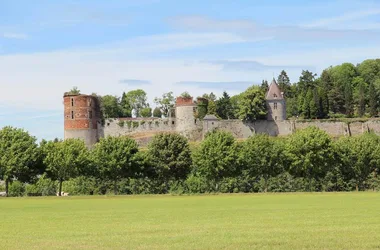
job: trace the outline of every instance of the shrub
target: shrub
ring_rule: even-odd
[[[92,195],[95,193],[96,187],[96,179],[82,176],[80,177],[74,178],[69,180],[69,181],[64,182],[63,187],[63,191],[73,195]]]
[[[48,178],[46,178],[43,174],[38,180],[35,184],[27,184],[25,190],[25,194],[28,196],[51,196],[56,195],[57,185],[57,183]]]
[[[11,197],[19,197],[24,195],[25,189],[25,185],[19,181],[14,181],[9,185],[8,196]]]

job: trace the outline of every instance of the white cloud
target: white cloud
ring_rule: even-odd
[[[24,40],[28,38],[28,35],[23,33],[4,33],[1,35],[5,38],[10,39],[19,39]]]
[[[376,15],[380,15],[380,9],[368,9],[366,10],[359,10],[354,12],[350,12],[344,13],[341,15],[333,17],[320,19],[310,23],[301,26],[309,28],[323,27],[327,27],[338,24],[350,22],[348,21],[354,21],[362,19],[368,17]]]
[[[248,41],[257,39],[258,40],[262,39],[266,40],[271,39],[291,41],[319,41],[328,40],[329,42],[333,39],[343,40],[348,39],[359,39],[380,38],[380,33],[365,31],[352,31],[345,29],[337,29],[333,30],[317,27],[287,26],[280,25],[270,26],[258,24],[249,20],[230,20],[216,19],[200,16],[183,16],[168,20],[173,26],[181,30],[187,30],[195,32],[222,32],[220,31],[228,32],[232,34],[236,34],[244,38]]]

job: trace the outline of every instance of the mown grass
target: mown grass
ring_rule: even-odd
[[[240,195],[172,196],[65,197],[37,198],[0,198],[1,225],[0,230],[0,249],[380,249],[380,193],[314,193],[312,194],[262,194]]]

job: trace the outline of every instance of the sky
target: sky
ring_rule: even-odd
[[[146,90],[150,103],[156,97],[172,90],[176,96],[187,90],[193,97],[212,92],[220,96],[225,89],[231,95],[244,91],[248,86],[261,83],[263,79],[270,80],[278,75],[282,69],[286,70],[292,82],[297,81],[303,69],[312,71],[318,74],[327,67],[345,62],[358,63],[366,59],[380,57],[380,1],[360,0],[346,0],[342,1],[326,0],[313,1],[309,0],[195,0],[189,1],[167,0],[89,0],[85,1],[25,0],[0,0],[0,127],[9,126],[23,128],[39,139],[63,138],[63,93],[76,85],[84,94],[115,95],[119,96],[124,92],[140,88]]]

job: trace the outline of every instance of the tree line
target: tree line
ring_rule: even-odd
[[[282,70],[278,77],[277,81],[287,103],[287,118],[321,119],[349,117],[374,117],[378,115],[380,105],[379,101],[380,89],[380,59],[368,59],[356,65],[349,63],[328,67],[319,75],[308,70],[303,70],[298,80],[292,83],[285,70]],[[230,96],[225,90],[219,98],[213,93],[206,93],[196,99],[198,106],[197,118],[201,119],[207,114],[211,114],[223,119],[238,119],[249,121],[264,119],[267,112],[265,101],[265,95],[269,86],[268,81],[263,80],[261,85],[254,85],[237,95]],[[121,97],[107,95],[102,97],[103,109],[106,118],[125,117],[131,117],[134,109],[136,117],[168,117],[171,109],[174,107],[175,99],[172,91],[154,99],[156,107],[152,112],[145,91],[138,89],[122,94]]]
[[[380,190],[379,168],[380,162],[380,137],[373,133],[367,133],[357,136],[334,139],[316,127],[310,127],[298,131],[287,137],[272,137],[262,134],[254,135],[244,141],[238,141],[228,132],[216,130],[208,133],[203,141],[196,145],[189,143],[185,137],[175,133],[166,133],[156,134],[146,149],[141,149],[134,140],[128,137],[103,137],[92,149],[87,149],[83,141],[79,139],[57,140],[36,142],[36,138],[24,130],[5,126],[0,132],[0,179],[5,180],[2,187],[9,196],[27,195],[32,196],[61,194],[62,191],[75,195],[105,194],[109,193],[120,194],[204,193],[213,192],[231,193],[236,192],[284,192],[307,191],[349,191]]]

